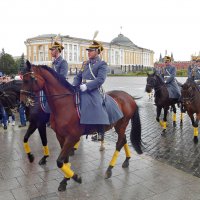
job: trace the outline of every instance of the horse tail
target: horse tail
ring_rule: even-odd
[[[139,110],[138,106],[136,104],[136,109],[134,114],[131,119],[131,126],[130,139],[132,144],[134,148],[138,154],[142,154],[143,153],[141,147],[142,146],[141,143],[142,139],[141,141],[141,123],[140,119]]]

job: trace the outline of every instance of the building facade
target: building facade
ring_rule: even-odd
[[[87,53],[86,49],[92,41],[90,40],[79,38],[71,37],[67,35],[65,36],[53,34],[47,34],[45,35],[40,35],[36,37],[30,38],[25,41],[25,43],[27,50],[27,59],[34,64],[38,65],[39,64],[43,64],[51,66],[52,61],[51,55],[49,49],[53,42],[55,37],[57,36],[57,41],[61,43],[65,47],[62,53],[62,57],[67,60],[70,69],[80,69],[83,61],[87,60]],[[150,67],[154,67],[154,51],[140,47],[136,45],[129,39],[122,34],[119,34],[118,37],[114,38],[110,43],[106,42],[102,42],[104,49],[101,56],[103,60],[105,60],[111,68],[121,68],[129,66],[129,69],[134,66]]]

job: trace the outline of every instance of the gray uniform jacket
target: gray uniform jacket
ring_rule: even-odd
[[[52,64],[52,68],[59,74],[65,76],[63,77],[67,78],[68,72],[68,64],[66,60],[65,60],[60,56],[55,60],[54,60]],[[51,113],[51,110],[50,109],[44,93],[43,94],[43,90],[42,93],[39,95],[44,97],[44,99],[42,101],[42,105],[43,103],[42,107],[44,107],[44,112],[49,113]]]
[[[197,66],[189,66],[188,69],[188,78],[191,78],[195,80],[200,80],[200,68]]]
[[[164,68],[164,71],[164,79],[162,75],[161,77],[166,81],[166,85],[169,93],[169,98],[174,98],[179,99],[181,95],[181,92],[176,80],[175,75],[176,77],[176,68],[173,66],[169,65]]]
[[[61,75],[62,75],[66,78],[67,78],[68,72],[68,65],[67,61],[62,58],[62,56],[59,56],[58,58],[54,60],[52,64],[52,68],[58,73]]]
[[[83,124],[106,124],[104,125],[112,124],[117,121],[123,117],[122,113],[115,102],[110,96],[106,95],[105,100],[99,89],[105,81],[107,74],[107,64],[98,57],[97,58],[89,60],[86,64],[82,70],[80,70],[76,77],[74,79],[73,84],[74,86],[78,86],[83,83],[85,83],[87,87],[86,91],[80,93],[81,103],[81,114],[80,123]],[[93,73],[96,78],[93,77],[90,71],[89,66],[89,64],[91,68]]]

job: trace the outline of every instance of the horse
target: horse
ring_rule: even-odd
[[[50,116],[50,123],[52,128],[55,132],[61,147],[61,151],[57,159],[57,166],[64,172],[65,178],[60,183],[58,189],[60,191],[66,191],[67,181],[71,179],[79,183],[82,183],[82,178],[71,169],[69,161],[69,153],[75,144],[79,141],[81,136],[85,134],[92,134],[97,131],[97,126],[93,125],[89,126],[88,125],[80,124],[80,120],[75,101],[75,99],[77,92],[77,88],[69,83],[65,78],[57,73],[51,68],[45,65],[32,65],[28,60],[26,64],[27,65],[26,70],[23,75],[23,81],[20,99],[22,102],[26,103],[27,99],[31,98],[33,92],[44,90],[49,106],[52,112]],[[129,147],[127,143],[125,132],[127,126],[131,119],[131,128],[130,139],[134,148],[138,154],[142,154],[141,133],[141,128],[140,117],[137,104],[132,96],[123,91],[116,90],[107,92],[116,102],[121,110],[124,116],[114,124],[105,126],[105,131],[107,131],[114,127],[118,135],[118,140],[116,144],[116,149],[110,162],[105,174],[106,179],[112,177],[112,168],[115,166],[120,150],[124,147],[126,158],[122,165],[125,168],[129,166],[129,160],[131,156]]]
[[[169,94],[166,85],[159,75],[155,74],[157,73],[155,72],[152,74],[147,74],[147,82],[145,90],[149,93],[154,89],[155,93],[155,102],[157,114],[156,118],[157,122],[159,122],[163,129],[162,133],[164,134],[166,132],[167,122],[167,116],[169,108],[171,107],[173,111],[173,126],[176,127],[176,108],[175,104],[180,104],[179,99],[175,99],[169,98]],[[183,110],[181,105],[181,107],[180,126],[184,125],[183,124]],[[161,110],[164,109],[164,114],[163,121],[160,120]]]
[[[42,142],[44,155],[39,161],[39,165],[45,165],[49,156],[49,151],[47,143],[46,128],[46,124],[49,120],[49,118],[50,114],[43,111],[39,102],[39,92],[35,97],[37,103],[33,106],[25,107],[28,121],[30,122],[27,130],[24,137],[24,149],[27,155],[29,162],[33,163],[34,159],[34,156],[32,152],[31,154],[31,150],[28,141],[30,137],[35,131],[37,128]],[[5,108],[7,112],[18,107],[19,106],[20,96],[20,92],[22,85],[22,81],[20,80],[14,80],[9,82],[8,82],[1,85],[0,90],[0,100],[2,104]]]
[[[200,91],[199,87],[195,81],[191,79],[187,79],[187,80],[182,86],[182,91],[181,89],[182,96],[182,100],[184,108],[187,112],[191,120],[193,128],[194,137],[193,139],[194,143],[197,143],[198,141],[198,125],[200,118]],[[196,114],[196,117],[194,117],[194,114]]]

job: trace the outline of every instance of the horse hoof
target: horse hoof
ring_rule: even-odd
[[[110,169],[108,169],[105,174],[105,179],[107,179],[111,177],[112,175],[112,170]]]
[[[45,165],[47,161],[46,162],[46,158],[49,156],[44,156],[39,162],[38,164],[41,165]]]
[[[129,164],[129,161],[124,161],[123,165],[122,163],[122,168],[128,168]]]
[[[34,155],[30,153],[28,155],[29,162],[32,163],[34,160]]]
[[[198,142],[198,137],[196,136],[194,136],[193,140],[196,145]]]
[[[73,180],[80,184],[82,183],[82,178],[76,174],[72,177],[73,179]]]
[[[67,178],[63,178],[63,179],[60,183],[59,188],[58,186],[58,191],[62,192],[66,190],[67,182],[67,181],[71,179]]]
[[[66,191],[66,188],[67,184],[61,184],[61,182],[58,188],[58,191],[62,192]]]
[[[166,132],[166,128],[165,130],[164,128],[161,134],[163,136],[165,136]]]
[[[183,127],[183,122],[180,122],[180,127]]]
[[[176,122],[173,122],[173,126],[175,129],[176,125]]]

